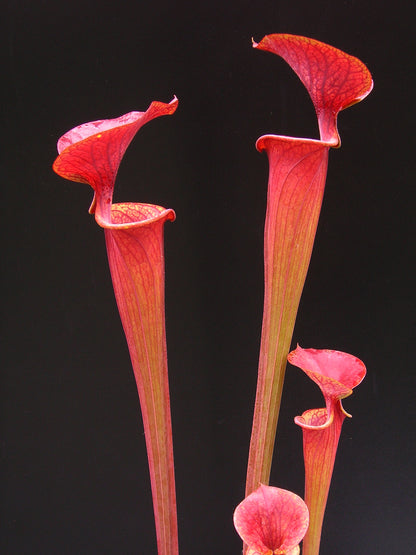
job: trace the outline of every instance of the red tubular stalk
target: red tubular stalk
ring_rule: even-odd
[[[270,166],[264,249],[265,271],[265,294],[257,389],[247,474],[246,496],[256,489],[260,483],[268,484],[287,356],[289,350],[298,307],[309,264],[324,191],[329,147],[317,141],[266,136],[259,139],[256,147],[267,152]]]
[[[318,384],[325,398],[326,408],[308,410],[294,420],[302,428],[305,471],[305,501],[308,507],[310,516],[309,527],[303,542],[303,555],[319,555],[320,542],[323,521],[342,425],[346,416],[350,416],[343,408],[341,400],[352,394],[352,390],[362,381],[366,373],[366,369],[362,361],[352,355],[338,351],[328,350],[304,349],[298,346],[296,350],[292,351],[288,356],[289,362],[299,367],[314,381]]]
[[[261,482],[268,485],[286,364],[299,303],[309,264],[324,191],[329,148],[339,146],[340,142],[336,126],[338,112],[368,95],[373,86],[370,73],[358,59],[328,45],[312,39],[286,34],[277,34],[264,37],[260,43],[253,43],[254,48],[275,53],[284,58],[297,74],[309,92],[317,114],[321,140],[303,139],[270,135],[262,136],[257,142],[258,150],[267,152],[269,163],[269,177],[264,246],[265,272],[265,290],[263,320],[256,397],[246,482],[246,496],[256,490]]]
[[[310,512],[310,526],[304,539],[302,551],[303,555],[319,555],[321,533],[324,516],[335,460],[342,424],[346,415],[339,409],[334,411],[333,419],[329,425],[325,425],[328,421],[327,409],[312,409],[303,413],[301,417],[297,417],[296,423],[303,427],[303,442],[305,473],[305,500]]]
[[[159,555],[178,555],[178,535],[171,420],[170,409],[165,329],[163,225],[166,221],[175,219],[174,211],[156,205],[132,203],[111,204],[115,179],[123,154],[139,128],[155,117],[171,114],[177,109],[177,99],[169,103],[153,102],[146,112],[133,112],[112,120],[101,120],[79,126],[65,134],[58,142],[59,155],[53,167],[58,174],[70,180],[87,183],[93,187],[95,195],[89,211],[95,214],[96,222],[104,228],[110,269],[117,303],[130,354],[140,400],[147,448]]]
[[[174,212],[155,205],[128,204],[112,206],[112,227],[105,229],[107,251],[115,295],[129,350],[140,399],[149,465],[159,554],[173,555],[178,553],[177,522],[172,435],[165,332],[163,226],[165,221],[174,219]]]

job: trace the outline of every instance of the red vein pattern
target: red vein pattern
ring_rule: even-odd
[[[317,141],[277,137],[268,135],[260,138],[256,146],[268,154],[270,170],[264,242],[265,278],[265,290],[262,331],[255,407],[247,473],[246,496],[256,489],[260,483],[268,483],[272,459],[286,361],[297,313],[298,306],[309,264],[324,191],[329,147]]]
[[[301,368],[320,388],[325,398],[326,408],[312,409],[295,418],[295,423],[302,427],[305,471],[305,501],[309,509],[310,517],[310,525],[303,543],[303,555],[318,555],[323,521],[336,455],[338,444],[343,422],[347,414],[343,408],[341,399],[352,394],[352,389],[358,385],[365,377],[366,369],[362,361],[352,355],[338,351],[328,350],[304,349],[298,346],[295,350],[288,354],[288,359],[290,363]]]
[[[314,39],[286,34],[273,34],[264,37],[260,43],[252,45],[256,48],[274,53],[282,57],[296,73],[308,91],[314,105],[319,124],[321,140],[329,143],[333,146],[340,146],[340,140],[337,130],[337,116],[340,111],[364,99],[372,91],[373,83],[370,72],[360,60],[338,49]]]
[[[156,205],[132,203],[112,204],[115,178],[124,153],[137,131],[146,123],[156,117],[172,114],[176,110],[177,102],[175,97],[171,103],[152,102],[146,112],[133,112],[112,120],[101,120],[81,125],[66,133],[58,142],[59,155],[53,167],[58,174],[68,179],[89,184],[94,188],[94,199],[90,209],[99,225],[104,228],[109,263],[115,295],[129,350],[141,405],[150,473],[155,519],[158,550],[159,555],[178,555],[178,543],[176,501],[165,329],[163,228],[165,222],[175,218],[174,211]]]
[[[307,89],[313,101],[319,122],[321,139],[317,140],[268,135],[259,138],[256,145],[259,151],[266,151],[269,162],[268,190],[264,242],[265,288],[262,331],[259,361],[258,378],[246,482],[246,496],[256,490],[260,484],[268,484],[269,479],[286,364],[299,304],[310,260],[324,192],[327,169],[329,149],[340,145],[336,124],[338,112],[368,95],[373,86],[371,76],[366,67],[357,59],[333,47],[309,38],[285,34],[273,34],[265,37],[258,43],[253,43],[254,48],[275,53],[284,58],[297,74]]]
[[[308,527],[309,518],[307,506],[299,496],[287,490],[269,486],[261,485],[258,489],[243,500],[237,507],[234,513],[234,524],[237,531],[247,546],[247,555],[271,555],[275,554],[288,555],[299,555],[299,544],[304,536]]]

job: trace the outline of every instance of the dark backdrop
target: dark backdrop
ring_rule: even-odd
[[[413,109],[412,16],[397,3],[320,0],[174,2],[15,1],[5,2],[2,125],[3,236],[2,493],[1,551],[7,555],[100,554],[150,554],[156,552],[145,446],[135,384],[111,286],[102,231],[87,212],[93,194],[89,187],[62,180],[51,171],[59,136],[79,123],[145,109],[154,98],[167,102],[176,94],[180,104],[176,115],[154,121],[139,132],[120,167],[115,200],[152,202],[176,209],[177,222],[166,225],[166,307],[181,554],[239,554],[241,545],[232,525],[232,510],[242,498],[255,389],[263,294],[262,241],[268,167],[266,156],[255,151],[255,139],[268,132],[317,138],[316,118],[305,88],[280,58],[251,48],[251,40],[275,32],[302,34],[327,42],[363,59],[373,74],[376,88],[364,102],[340,114],[341,149],[331,152],[327,185],[314,251],[293,338],[303,346],[349,351],[365,361],[369,374],[344,405],[354,418],[344,424],[327,511],[321,555],[349,555],[410,553],[415,546],[414,429],[414,366],[411,361],[413,280],[411,220],[414,204],[410,143]],[[300,370],[290,367],[287,374],[271,483],[303,494],[301,433],[292,418],[308,408],[322,406],[321,393]]]

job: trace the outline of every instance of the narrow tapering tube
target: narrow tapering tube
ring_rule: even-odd
[[[311,255],[321,207],[325,184],[329,147],[319,141],[296,139],[274,136],[263,136],[257,143],[257,149],[266,151],[269,159],[269,176],[264,245],[265,289],[262,330],[257,388],[247,474],[246,495],[257,489],[260,483],[268,484],[287,356],[289,350],[298,307],[306,276]]]
[[[362,380],[366,373],[366,368],[362,361],[350,354],[332,350],[303,349],[298,347],[288,355],[289,362],[301,368],[320,388],[324,396],[326,407],[308,410],[301,415],[295,418],[295,422],[302,428],[305,475],[305,501],[308,507],[310,516],[309,527],[304,539],[302,551],[303,555],[319,555],[320,542],[323,522],[340,435],[344,419],[349,415],[343,408],[341,400],[352,394],[353,390]]]
[[[258,150],[267,152],[269,162],[269,178],[264,243],[265,287],[264,305],[257,387],[246,481],[246,496],[258,488],[260,483],[268,485],[286,365],[286,358],[289,351],[297,312],[309,264],[319,217],[326,178],[329,148],[341,145],[337,129],[337,114],[343,109],[365,98],[373,88],[370,72],[360,60],[333,47],[310,38],[286,34],[273,34],[264,37],[259,43],[253,42],[253,47],[279,55],[292,67],[308,90],[316,111],[320,132],[320,140],[265,135],[256,142]]]
[[[147,122],[157,117],[174,113],[178,103],[175,97],[170,103],[152,102],[146,112],[132,112],[111,120],[100,120],[84,124],[69,131],[58,142],[59,155],[53,167],[57,174],[68,179],[89,184],[94,190],[94,197],[90,210],[99,225],[104,229],[109,263],[115,295],[130,354],[140,400],[147,449],[152,492],[158,551],[159,555],[178,555],[178,536],[172,434],[168,378],[164,298],[164,264],[163,231],[164,223],[175,218],[174,211],[156,205],[133,203],[112,204],[112,199],[115,180],[119,165],[126,149],[136,133]]]
[[[332,417],[329,421],[326,408],[308,410],[295,420],[298,425],[302,427],[303,433],[303,443],[305,474],[305,491],[304,498],[310,512],[310,522],[308,531],[304,539],[302,551],[303,555],[318,555],[320,546],[321,534],[327,500],[333,472],[336,454],[343,421],[347,415],[337,406]]]
[[[153,500],[159,554],[174,554],[178,552],[175,484],[167,360],[165,327],[163,227],[166,220],[174,220],[174,212],[158,206],[128,203],[111,205],[111,225],[105,228],[105,233],[108,257],[115,295],[130,354],[140,400],[148,457]]]

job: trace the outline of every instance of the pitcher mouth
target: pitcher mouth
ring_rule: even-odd
[[[117,230],[129,229],[151,225],[157,222],[174,221],[176,217],[174,210],[169,208],[168,209],[158,205],[143,203],[116,203],[111,205],[111,222],[106,218],[100,217],[100,214],[96,212],[95,217],[97,224],[106,229],[112,229]]]

